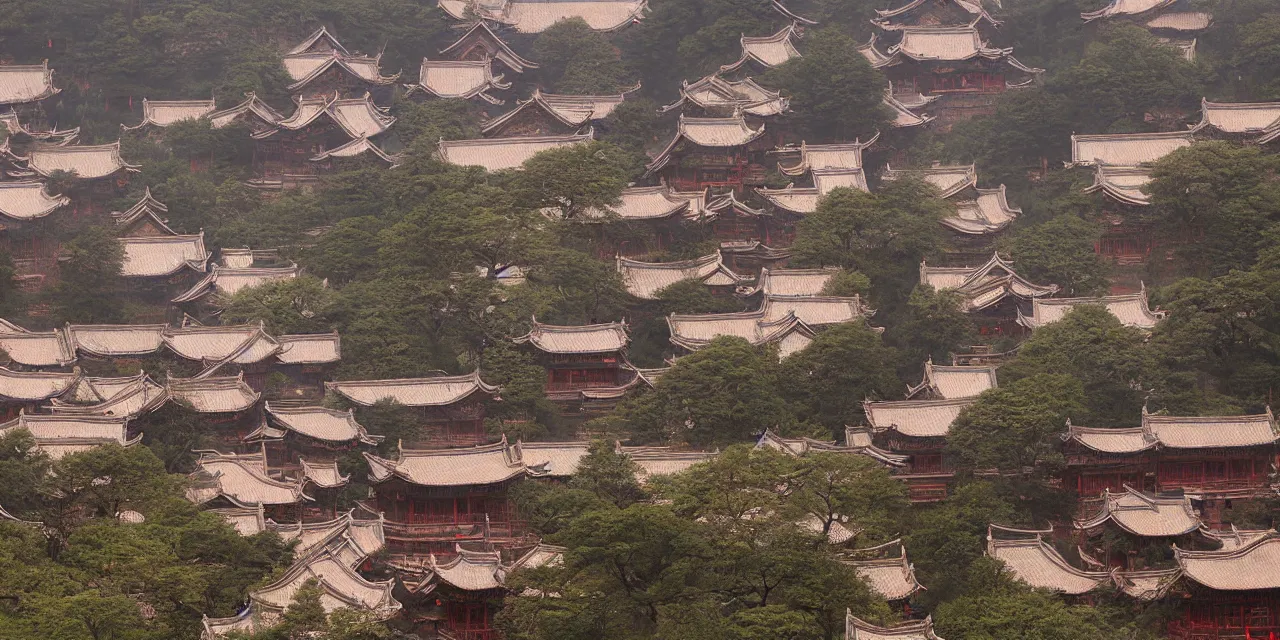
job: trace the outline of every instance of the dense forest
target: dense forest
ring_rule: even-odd
[[[57,92],[13,109],[0,161],[0,640],[155,640],[171,638],[537,640],[829,640],[891,637],[958,640],[1280,638],[1280,584],[1215,590],[1188,568],[1195,553],[1226,553],[1230,531],[1269,543],[1280,514],[1272,391],[1280,382],[1280,18],[1277,0],[1146,1],[1147,9],[1211,15],[1186,50],[1171,46],[1148,13],[1081,19],[1112,4],[1104,0],[651,0],[617,29],[570,16],[534,32],[494,17],[531,1],[465,3],[464,21],[429,0],[0,0],[0,94],[6,65],[48,65]],[[343,391],[342,382],[435,380],[481,389],[476,445],[504,452],[501,504],[477,488],[457,499],[481,532],[414,539],[436,519],[392,527],[404,496],[422,488],[408,458],[446,448],[428,437],[437,409]],[[924,124],[902,127],[896,69],[873,54],[902,59],[911,28],[884,28],[904,3],[981,15],[979,59],[1012,60],[1031,78],[952,118],[948,100],[906,105]],[[620,214],[627,195],[698,167],[679,144],[688,122],[738,120],[760,137],[749,182],[663,191],[707,209],[654,224]],[[592,134],[497,171],[448,161],[445,142],[490,139],[503,114],[543,96],[622,96],[609,113],[570,128]],[[854,307],[853,318],[821,323],[790,313],[804,344],[720,333],[682,341],[677,322],[754,313],[772,301],[760,268],[721,263],[747,239],[773,272],[824,270],[811,298]],[[317,98],[322,112],[352,100],[391,124],[377,132],[377,155],[329,159],[298,188],[266,172],[265,149]],[[201,245],[195,278],[157,300],[131,277],[124,227],[139,202],[161,203],[155,224]],[[546,354],[539,331],[600,325],[622,332],[627,384],[591,395],[548,372],[582,358]],[[478,20],[528,63],[522,71],[484,57],[487,88],[462,98],[436,96],[423,75]],[[321,27],[346,49],[316,58],[375,60],[372,94],[305,96],[282,59]],[[1186,135],[1188,142],[1136,167],[1146,180],[1118,201],[1102,185],[1107,163],[1078,151],[1077,136]],[[1243,459],[1251,486],[1166,481],[1160,421],[1202,418],[1216,441],[1183,458],[1231,477]],[[933,380],[935,366],[993,371],[929,439],[872,414],[954,399]],[[315,446],[340,482],[325,486],[294,453],[268,453],[295,441],[282,416],[306,406],[353,429],[352,444]],[[341,359],[303,370],[315,394],[291,396],[293,368],[255,368],[245,354],[265,339],[283,363],[285,337],[340,335]],[[145,102],[212,100],[225,110],[251,96],[278,114],[274,130],[217,122],[218,110],[159,126],[143,123]],[[1116,496],[1185,508],[1197,524],[1175,534],[1146,535],[1092,518]],[[986,236],[954,232],[972,202],[945,192],[926,170],[972,166],[966,193],[995,194],[1015,214]],[[827,190],[784,168],[805,147],[857,143],[859,184]],[[65,149],[117,143],[126,169],[90,186],[76,171],[38,169],[38,153],[61,138]],[[256,480],[293,493],[294,507],[234,498],[221,510],[202,493],[235,475],[211,469],[257,455]],[[1092,487],[1081,465],[1118,465],[1125,452],[1080,449],[1079,428],[1136,437],[1150,470]],[[725,113],[699,112],[690,88],[702,78],[746,78],[784,109],[757,117],[763,101],[742,100]],[[998,552],[1004,529],[1033,538],[1055,569],[1091,586],[1074,591],[1035,581]],[[716,220],[785,218],[768,194],[812,189],[817,201],[767,241],[724,236]],[[997,283],[1006,317],[964,287],[930,285],[928,267],[968,274],[983,264],[1010,271]],[[157,346],[107,358],[74,331],[97,326],[150,326]],[[791,29],[796,56],[752,73],[721,70],[743,57],[745,40]],[[199,298],[169,298],[233,265],[232,255],[251,255],[244,267],[290,273]],[[688,272],[641,296],[625,264],[682,263],[714,254],[716,272]],[[225,376],[254,397],[250,407],[217,414],[182,387]],[[62,208],[40,217],[11,217],[5,184],[38,180]],[[179,338],[207,327],[251,327],[217,356],[185,357]],[[1242,132],[1202,124],[1213,103],[1251,105],[1271,119]],[[891,598],[864,567],[891,564],[916,587]],[[23,359],[33,334],[67,345],[68,357],[41,364]],[[575,443],[572,474],[535,459],[541,443]],[[144,394],[127,413],[101,390],[132,376]],[[359,548],[358,522],[378,522],[380,547],[349,563],[341,550]],[[1268,442],[1231,442],[1234,426],[1253,418],[1271,429]],[[1107,305],[1137,295],[1152,323],[1133,322]],[[109,445],[78,430],[120,419]],[[494,584],[467,590],[456,563],[469,567]],[[1035,319],[1056,299],[1073,301],[1054,322]],[[308,525],[345,519],[339,534],[312,535]],[[35,398],[8,393],[20,384],[57,387]],[[252,532],[224,516],[256,510]],[[446,473],[470,473],[461,458]]]

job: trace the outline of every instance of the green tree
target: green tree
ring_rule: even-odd
[[[1230,63],[1231,67],[1245,83],[1248,94],[1253,100],[1273,100],[1280,99],[1280,84],[1271,71],[1280,65],[1280,15],[1264,15],[1240,28]]]
[[[920,595],[926,605],[948,601],[964,594],[968,570],[971,564],[984,556],[987,527],[993,523],[1009,525],[1028,524],[1022,522],[1012,500],[1002,488],[990,482],[971,482],[957,487],[937,508],[919,511],[905,533],[905,542],[917,571],[918,579],[930,588]]]
[[[646,494],[636,480],[639,468],[629,457],[618,452],[609,442],[602,440],[592,441],[588,455],[582,458],[570,483],[571,488],[592,493],[599,499],[618,508],[625,508],[642,500]]]
[[[222,316],[224,322],[231,324],[253,323],[262,322],[271,335],[318,333],[329,332],[331,328],[328,317],[334,303],[335,294],[324,282],[313,276],[303,275],[297,278],[269,282],[259,286],[241,289],[225,301],[225,310]]]
[[[911,292],[902,318],[888,326],[885,336],[887,342],[898,347],[903,356],[903,364],[913,369],[926,359],[941,363],[950,362],[950,355],[975,342],[976,328],[969,314],[964,311],[962,295],[952,290],[936,291],[929,285],[919,285]]]
[[[59,280],[48,293],[52,314],[57,321],[92,324],[122,323],[125,319],[121,299],[124,283],[121,273],[124,259],[123,247],[104,227],[94,226],[87,228],[63,247],[62,253],[65,258],[60,264]]]
[[[1058,284],[1062,295],[1082,297],[1104,293],[1107,285],[1107,266],[1095,252],[1095,243],[1101,235],[1101,226],[1070,214],[1064,214],[1039,225],[1020,229],[1000,247],[1014,259],[1019,274],[1033,282]]]
[[[791,491],[787,499],[788,507],[808,518],[814,519],[821,527],[821,534],[825,537],[835,523],[848,521],[847,528],[876,542],[885,542],[897,532],[898,524],[909,506],[906,486],[899,480],[892,478],[884,465],[866,456],[832,452],[813,452],[800,459],[798,471],[793,476]]]
[[[661,378],[653,391],[640,396],[623,409],[623,415],[632,426],[634,437],[646,442],[685,441],[698,446],[746,441],[768,428],[774,428],[791,420],[777,389],[778,364],[775,351],[754,347],[741,338],[720,336],[700,350],[681,359]]]
[[[823,288],[821,294],[827,296],[849,297],[857,295],[866,297],[871,289],[871,281],[867,276],[858,271],[842,270],[831,277]]]
[[[601,209],[617,203],[619,195],[627,183],[628,154],[610,144],[598,142],[542,151],[526,162],[515,180],[516,199],[521,205],[541,209],[552,209],[563,219],[575,219],[589,209]]]
[[[826,28],[807,34],[805,55],[791,60],[771,70],[760,79],[764,85],[780,89],[790,97],[791,113],[786,116],[800,136],[811,142],[849,141],[859,137],[865,140],[889,126],[890,114],[882,102],[886,81],[856,49],[858,43],[845,33],[833,28]]]
[[[861,402],[869,398],[896,398],[903,388],[893,369],[898,356],[894,349],[883,344],[880,335],[862,322],[855,321],[834,326],[820,333],[810,345],[789,357],[782,363],[779,378],[780,393],[788,402],[797,419],[822,426],[831,433],[842,434],[845,425],[859,424],[865,421]]]
[[[1080,381],[1068,375],[1042,373],[985,391],[975,403],[964,409],[951,427],[947,437],[947,450],[963,468],[983,470],[992,469],[1015,473],[1031,471],[1042,477],[1061,467],[1062,461],[1057,445],[1069,419],[1083,415],[1085,411],[1085,391]]]
[[[12,315],[22,308],[23,297],[17,281],[15,268],[8,252],[0,251],[0,317]]]
[[[664,287],[654,295],[663,316],[673,313],[688,314],[724,313],[742,310],[742,304],[733,298],[715,295],[700,279],[685,279]]]
[[[618,93],[625,83],[625,69],[617,50],[602,34],[590,28],[582,18],[568,18],[559,21],[539,34],[533,45],[533,57],[539,61],[541,77],[555,92],[582,95],[609,95]]]

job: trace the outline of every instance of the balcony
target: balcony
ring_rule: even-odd
[[[1191,622],[1180,620],[1171,623],[1169,627],[1169,640],[1271,640],[1275,638],[1280,638],[1280,626],[1273,626],[1265,623],[1257,626],[1250,625],[1242,626],[1221,626],[1212,622]]]

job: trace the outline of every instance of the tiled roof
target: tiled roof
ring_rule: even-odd
[[[735,71],[749,62],[753,62],[765,68],[772,68],[800,56],[793,43],[793,37],[797,37],[796,25],[793,23],[784,27],[774,35],[759,37],[750,37],[743,35],[740,39],[742,54],[738,61],[720,68],[721,72],[730,72]]]
[[[205,453],[197,463],[198,471],[194,474],[197,484],[188,490],[188,499],[201,504],[220,496],[225,496],[238,506],[247,507],[263,505],[293,504],[310,499],[302,493],[301,484],[283,482],[266,476],[266,464],[262,454],[236,455]]]
[[[996,539],[988,533],[987,556],[1003,561],[1017,578],[1036,588],[1043,588],[1069,595],[1079,595],[1092,591],[1111,579],[1107,572],[1086,572],[1072,566],[1051,546],[1041,539],[1039,535],[1011,540]]]
[[[294,548],[295,556],[304,556],[324,547],[340,538],[348,538],[354,546],[357,554],[364,556],[375,554],[385,547],[385,536],[382,520],[361,520],[353,517],[353,512],[349,511],[332,520],[323,522],[285,524],[269,523],[269,528],[287,542],[298,540],[298,545]]]
[[[266,525],[264,515],[264,510],[262,504],[251,507],[236,507],[220,509],[210,509],[209,511],[218,515],[234,528],[241,536],[251,536],[266,530]]]
[[[943,219],[942,223],[949,228],[960,233],[971,235],[984,235],[998,232],[1004,229],[1021,213],[1021,209],[1010,206],[1007,200],[1005,185],[1001,184],[997,189],[976,189],[977,197],[974,201],[956,202],[956,215]]]
[[[863,151],[878,140],[878,134],[866,143],[859,142],[817,145],[809,145],[803,141],[799,147],[784,147],[776,150],[780,152],[799,152],[799,161],[796,165],[786,166],[778,165],[779,170],[786,175],[797,176],[805,174],[812,170],[833,169],[859,169],[863,167]]]
[[[1224,133],[1237,134],[1253,134],[1265,136],[1280,129],[1280,102],[1264,103],[1212,103],[1202,99],[1202,121],[1191,129],[1197,131],[1209,126]]]
[[[799,296],[816,296],[821,295],[829,280],[841,271],[837,268],[789,269],[788,268],[772,269],[766,267],[762,269],[755,289],[767,295]]]
[[[53,72],[45,61],[38,65],[0,65],[0,104],[21,104],[42,100],[60,92],[53,84]]]
[[[76,383],[81,377],[79,373],[31,372],[13,371],[0,367],[0,399],[7,401],[26,402],[35,402],[62,395]]]
[[[908,561],[905,548],[898,539],[870,550],[878,554],[889,553],[896,553],[897,557],[886,557],[867,560],[848,560],[843,562],[854,568],[855,572],[877,593],[889,601],[906,600],[922,588],[916,578],[913,565]]]
[[[892,180],[902,177],[909,177],[919,179],[936,187],[939,191],[942,198],[948,198],[970,187],[976,187],[977,180],[976,165],[961,166],[940,166],[927,169],[894,170],[887,166],[883,179]]]
[[[265,333],[260,324],[221,326],[194,326],[164,329],[165,345],[178,356],[193,361],[218,361],[234,356],[237,364],[247,364],[260,362],[279,352],[281,348],[278,342]]]
[[[1228,530],[1217,531],[1205,529],[1199,534],[1215,541],[1219,544],[1222,551],[1237,550],[1251,545],[1258,540],[1274,534],[1274,530],[1239,530],[1233,523]]]
[[[676,109],[687,103],[693,104],[705,110],[716,110],[724,112],[738,112],[759,117],[773,116],[788,111],[789,99],[782,96],[779,92],[766,89],[750,78],[734,81],[724,79],[715,73],[692,83],[684,81],[680,93],[681,97],[675,102],[661,108],[663,113]]]
[[[1178,0],[1112,0],[1109,4],[1101,9],[1095,11],[1082,13],[1081,17],[1087,22],[1099,19],[1127,15],[1135,15],[1163,8],[1171,5]]]
[[[1085,189],[1086,193],[1101,192],[1115,200],[1124,204],[1143,206],[1150,204],[1150,195],[1143,192],[1143,188],[1151,182],[1152,178],[1151,169],[1143,167],[1122,167],[1112,166],[1099,162],[1095,167],[1094,183]]]
[[[622,322],[575,326],[560,326],[538,323],[534,317],[530,332],[514,339],[517,344],[527,343],[546,353],[565,354],[576,354],[612,353],[624,351],[629,341],[626,323]]]
[[[482,133],[488,134],[500,128],[527,110],[538,110],[567,127],[582,127],[593,121],[603,120],[620,104],[625,100],[626,92],[615,95],[566,95],[546,94],[535,88],[534,94],[527,100],[520,101],[515,108],[485,123],[482,127]]]
[[[85,378],[65,398],[54,398],[51,402],[51,410],[55,415],[72,416],[134,417],[158,408],[168,401],[170,397],[167,390],[144,373],[126,378]]]
[[[686,140],[695,145],[711,148],[722,148],[744,146],[764,134],[765,129],[763,122],[757,130],[750,127],[742,115],[726,118],[688,118],[680,114],[677,133],[667,147],[646,166],[647,174],[652,174],[666,165],[670,160],[671,154],[682,140]]]
[[[1033,329],[1058,321],[1078,305],[1101,305],[1124,325],[1145,329],[1152,329],[1165,316],[1164,312],[1152,312],[1148,306],[1145,290],[1139,293],[1089,298],[1036,298],[1033,302],[1031,315],[1024,315],[1019,309],[1018,322],[1024,326]]]
[[[476,20],[467,32],[451,45],[440,51],[442,55],[450,56],[456,49],[461,54],[461,48],[464,44],[472,41],[473,37],[484,45],[486,51],[492,58],[501,62],[514,72],[521,73],[526,69],[537,69],[539,65],[520,56],[504,41],[493,32],[484,20]]]
[[[75,351],[104,358],[150,355],[158,352],[164,344],[166,325],[67,325],[65,330],[70,348]]]
[[[656,299],[657,294],[666,287],[684,280],[697,279],[711,286],[735,286],[743,280],[723,265],[720,254],[716,253],[691,260],[665,263],[651,263],[619,257],[616,262],[618,272],[622,275],[624,285],[629,293],[637,298],[649,300]]]
[[[337,68],[362,81],[375,85],[389,85],[399,78],[399,73],[393,76],[382,76],[379,68],[381,59],[374,57],[349,55],[337,52],[312,52],[286,55],[282,60],[285,70],[295,81],[286,88],[290,91],[298,91],[333,68]]]
[[[248,92],[244,101],[233,107],[208,114],[212,127],[216,129],[224,127],[230,124],[240,116],[247,113],[253,114],[264,124],[274,126],[284,119],[283,115],[258,98],[254,93]]]
[[[1184,11],[1180,12],[1166,12],[1150,20],[1144,25],[1150,29],[1158,29],[1178,31],[1200,31],[1208,28],[1212,22],[1212,14],[1207,12]]]
[[[576,473],[580,460],[588,454],[591,443],[586,441],[572,441],[568,442],[519,442],[525,464],[532,469],[537,469],[539,477],[568,477]]]
[[[351,541],[344,541],[315,551],[297,561],[276,581],[249,594],[254,608],[281,613],[293,603],[296,593],[309,580],[315,579],[322,590],[320,601],[326,613],[342,608],[349,608],[368,613],[379,619],[390,617],[403,606],[393,598],[394,579],[377,582],[368,581],[355,571],[352,565],[363,560],[359,552],[351,548]]]
[[[30,415],[20,414],[16,419],[0,425],[0,434],[19,429],[26,429],[35,440],[37,448],[55,460],[69,454],[82,452],[104,444],[113,443],[129,446],[141,441],[141,434],[128,439],[128,418],[45,415]]]
[[[143,98],[143,119],[141,123],[132,127],[121,125],[123,129],[128,130],[140,129],[145,126],[150,125],[165,127],[184,120],[197,120],[214,112],[216,108],[214,100],[166,101],[153,101]]]
[[[49,367],[64,366],[75,361],[76,357],[74,353],[68,346],[62,332],[56,330],[45,332],[9,332],[0,327],[0,349],[9,359],[18,364],[35,367]]]
[[[312,97],[299,99],[294,114],[278,122],[275,129],[254,134],[253,138],[264,139],[276,134],[281,130],[301,130],[311,125],[323,116],[327,117],[340,127],[347,136],[353,139],[374,137],[384,132],[395,122],[396,118],[374,103],[369,93],[360,98],[341,99],[336,94],[328,97]]]
[[[1174,416],[1150,414],[1143,408],[1142,429],[1154,437],[1161,447],[1183,449],[1260,446],[1274,444],[1280,431],[1269,409],[1263,414],[1236,416]]]
[[[429,559],[429,565],[439,580],[445,584],[464,591],[479,591],[503,589],[503,570],[500,553],[496,552],[478,552],[459,549],[457,554],[446,562],[438,562],[433,554]]]
[[[27,167],[41,176],[47,177],[56,171],[76,172],[78,179],[95,179],[110,176],[122,170],[136,171],[139,167],[125,162],[120,155],[120,142],[91,146],[60,146],[38,147],[30,151]]]
[[[494,396],[499,388],[482,382],[479,370],[465,375],[428,378],[325,382],[325,388],[342,396],[359,405],[371,406],[382,400],[392,400],[404,406],[445,406],[461,401],[478,392]]]
[[[818,327],[866,319],[876,312],[866,307],[859,296],[845,297],[823,296],[787,296],[766,294],[761,309],[764,314],[764,322],[769,323],[785,320],[791,314],[810,327]]]
[[[1133,598],[1143,601],[1151,601],[1156,600],[1164,596],[1181,575],[1181,570],[1177,568],[1170,569],[1137,571],[1123,571],[1116,569],[1111,569],[1111,577],[1113,582],[1119,590]]]
[[[821,452],[864,455],[888,467],[903,467],[908,460],[909,456],[895,454],[876,448],[871,442],[870,438],[849,438],[847,434],[855,428],[847,428],[846,445],[838,445],[833,441],[821,441],[806,437],[798,438],[784,438],[779,436],[770,429],[766,429],[757,442],[756,448],[766,447],[795,456],[803,456],[813,452]]]
[[[910,20],[906,16],[916,9],[926,5],[929,0],[910,0],[905,4],[895,8],[884,10],[876,10],[877,18],[871,21],[879,28],[892,31],[901,29],[907,25],[894,19],[903,19]],[[1003,23],[994,19],[985,9],[982,4],[982,0],[952,0],[948,3],[944,0],[943,4],[953,4],[970,14],[977,20],[985,20],[990,24],[998,26]]]
[[[666,186],[657,186],[653,187],[630,187],[622,190],[617,204],[606,207],[604,212],[593,208],[582,213],[584,218],[603,218],[612,213],[622,220],[651,220],[666,219],[678,214],[683,215],[691,214],[696,215],[698,211],[691,211],[693,200],[674,193]]]
[[[943,640],[934,633],[931,617],[927,617],[923,620],[910,621],[891,627],[885,627],[877,626],[854,617],[851,612],[847,610],[845,640]]]
[[[1134,535],[1146,537],[1176,537],[1201,529],[1202,523],[1192,507],[1190,499],[1184,495],[1174,496],[1150,496],[1126,486],[1124,492],[1112,494],[1109,489],[1105,491],[1096,514],[1086,519],[1075,521],[1075,528],[1086,530],[1100,527],[1109,522]]]
[[[923,125],[933,121],[936,117],[918,114],[911,109],[920,107],[912,107],[902,102],[893,95],[890,89],[885,95],[882,102],[893,114],[892,127],[897,128],[905,128]],[[928,102],[922,102],[921,107]]]
[[[1076,166],[1086,166],[1101,163],[1119,166],[1133,166],[1156,161],[1178,149],[1192,144],[1194,140],[1192,131],[1180,132],[1120,134],[1072,135],[1072,159],[1070,164]]]
[[[158,230],[167,235],[178,235],[167,225],[167,221],[163,217],[168,211],[167,206],[155,199],[147,186],[139,201],[123,212],[112,212],[111,216],[118,227],[126,227],[147,217]]]
[[[880,53],[874,46],[874,39],[858,50],[876,67],[892,66],[909,60],[931,62],[958,62],[980,58],[988,60],[1004,60],[1012,67],[1025,73],[1036,74],[1042,73],[1043,69],[1027,67],[1012,56],[1013,48],[991,48],[982,39],[976,27],[972,24],[965,26],[903,26],[900,30],[902,37],[899,43],[889,48],[886,53]]]
[[[200,379],[170,379],[165,386],[170,396],[188,406],[198,413],[232,413],[245,410],[255,405],[261,396],[245,383],[242,375],[227,377],[212,377]]]
[[[913,437],[945,437],[961,411],[974,402],[974,398],[961,398],[957,399],[889,401],[878,402],[866,401],[864,407],[868,422],[875,431],[893,430],[903,435]]]
[[[43,183],[35,181],[21,181],[17,182],[0,182],[0,216],[18,220],[32,220],[44,217],[56,210],[71,203],[70,198],[61,195],[55,197],[48,194]]]
[[[337,52],[341,54],[349,55],[349,52],[327,28],[323,25],[286,53],[290,55],[315,52]]]
[[[480,166],[489,171],[497,171],[507,169],[516,169],[539,152],[585,143],[593,140],[593,131],[587,133],[553,136],[518,137],[468,140],[439,141],[438,154],[443,161],[462,166]]]
[[[304,407],[294,407],[272,406],[269,401],[265,405],[265,413],[275,424],[300,434],[319,440],[331,442],[348,442],[357,440],[369,444],[374,443],[365,429],[355,420],[353,411],[337,411],[318,406]]]
[[[276,340],[280,346],[280,351],[275,355],[282,364],[325,364],[339,361],[341,357],[341,346],[340,335],[336,332],[328,334],[309,334],[287,335],[278,336]]]
[[[1245,546],[1231,550],[1211,551],[1196,551],[1174,548],[1175,557],[1185,577],[1201,585],[1221,591],[1242,591],[1280,589],[1280,538],[1273,532]]]
[[[975,397],[989,389],[997,387],[996,366],[956,366],[936,365],[930,360],[925,363],[923,377],[920,384],[908,389],[908,399],[924,394],[935,396],[942,399],[953,399]]]
[[[388,154],[367,138],[362,136],[354,139],[347,143],[331,149],[327,149],[310,158],[311,162],[322,162],[334,158],[349,158],[358,157],[365,154],[370,154],[394,167],[399,161],[399,157]]]
[[[638,474],[638,480],[644,482],[653,477],[678,474],[714,457],[717,452],[687,451],[679,451],[664,447],[620,447],[619,451],[627,456],[639,467]]]
[[[301,270],[296,265],[287,267],[241,268],[230,268],[214,264],[207,275],[188,290],[173,299],[173,303],[186,303],[202,299],[212,293],[228,296],[246,288],[258,286],[271,282],[296,278]]]
[[[861,168],[853,169],[815,169],[811,171],[816,186],[811,188],[797,188],[792,185],[779,189],[757,188],[756,192],[775,207],[798,214],[812,213],[816,210],[820,200],[836,188],[848,188],[869,192],[865,174]]]
[[[502,101],[487,94],[488,89],[510,89],[510,83],[502,83],[502,74],[494,75],[490,60],[439,60],[433,61],[423,58],[420,68],[419,82],[411,88],[422,90],[432,96],[443,98],[465,99],[479,97],[492,104],[501,104]]]
[[[120,275],[127,277],[160,277],[172,275],[183,269],[189,269],[201,273],[206,272],[208,260],[213,255],[205,249],[203,233],[193,235],[152,236],[146,237],[128,237],[119,239],[124,252],[124,260]]]
[[[80,127],[63,130],[53,129],[36,131],[21,123],[18,113],[11,111],[0,112],[0,126],[9,133],[11,137],[20,134],[27,136],[38,141],[60,145],[72,144],[78,137],[80,132]]]
[[[510,445],[504,437],[500,443],[469,448],[434,450],[411,450],[401,449],[397,460],[387,460],[367,453],[363,454],[370,465],[370,479],[377,484],[395,477],[414,485],[442,487],[486,485],[501,483],[526,474],[526,465],[522,457],[520,444]]]
[[[305,459],[300,457],[299,461],[302,472],[302,481],[310,483],[319,488],[334,488],[344,486],[349,483],[350,475],[341,475],[336,460],[322,463],[308,463]]]
[[[671,343],[693,352],[703,347],[716,337],[733,336],[742,338],[754,345],[777,344],[779,348],[779,357],[784,358],[808,345],[814,337],[813,329],[792,314],[772,322],[767,322],[762,311],[716,314],[672,314],[667,318]]]
[[[1012,295],[1018,299],[1039,301],[1059,290],[1057,284],[1039,285],[1024,279],[1014,271],[1011,263],[1002,259],[996,252],[984,265],[976,267],[929,267],[923,260],[920,267],[920,283],[929,285],[938,290],[954,290],[963,296],[966,311],[975,311],[987,308]]]
[[[535,0],[504,0],[500,2],[485,2],[475,3],[464,0],[438,0],[438,6],[446,13],[457,20],[474,20],[476,16],[513,26],[519,33],[540,33],[562,19],[582,18],[591,29],[598,31],[613,31],[639,20],[647,6],[647,0],[577,0],[544,2]]]

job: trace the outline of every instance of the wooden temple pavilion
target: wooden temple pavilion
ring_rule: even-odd
[[[753,128],[739,112],[732,117],[702,118],[679,117],[677,133],[662,152],[646,166],[646,175],[658,177],[678,191],[698,191],[708,188],[725,188],[741,192],[746,185],[762,182],[765,170],[754,157],[772,147],[764,138],[765,128],[763,122]]]
[[[545,93],[537,88],[528,100],[519,101],[515,108],[488,121],[482,126],[481,131],[485,136],[504,137],[561,135],[575,133],[606,118],[623,102],[628,94],[639,89],[638,85],[631,89],[615,95],[566,95]]]
[[[540,152],[590,142],[594,137],[594,132],[589,129],[585,132],[565,135],[497,138],[466,140],[440,141],[437,154],[440,160],[461,166],[479,166],[491,172],[520,168],[522,164]]]
[[[464,0],[440,0],[437,6],[449,16],[459,21],[474,22],[477,18],[512,27],[519,33],[530,34],[540,33],[563,19],[582,18],[592,30],[607,32],[616,31],[642,19],[648,0],[593,0],[542,2],[537,0],[482,0],[475,2]]]
[[[900,538],[871,548],[855,549],[850,552],[851,558],[841,562],[850,566],[869,587],[896,608],[910,612],[908,600],[924,587],[918,581],[915,575],[914,566],[908,561],[906,548]]]
[[[932,619],[927,615],[925,619],[905,622],[891,627],[878,626],[862,620],[854,616],[851,611],[847,611],[846,622],[845,640],[944,640],[934,633]]]
[[[951,426],[962,410],[976,401],[972,396],[953,399],[864,402],[864,409],[874,442],[882,449],[907,457],[906,464],[893,472],[895,476],[907,483],[911,502],[941,501],[947,496],[949,483],[954,471],[944,452],[947,436]]]
[[[626,350],[630,339],[626,322],[620,322],[575,326],[559,326],[540,323],[534,317],[529,333],[514,339],[517,344],[528,345],[534,350],[547,375],[545,390],[549,399],[578,401],[583,390],[604,390],[621,388],[635,378],[635,371],[626,366]]]
[[[1019,320],[1023,317],[1022,306],[1058,292],[1058,285],[1038,285],[1027,280],[1016,273],[1008,261],[993,253],[986,263],[976,267],[932,267],[922,261],[920,268],[920,284],[932,286],[936,291],[949,290],[959,293],[962,297],[964,310],[974,315],[981,333],[996,335],[1018,333],[1022,331]]]
[[[348,51],[325,27],[321,27],[305,40],[286,53],[282,60],[285,70],[294,82],[286,88],[293,94],[302,98],[333,95],[336,91],[340,96],[355,98],[366,94],[372,94],[378,102],[385,103],[390,99],[393,85],[401,74],[382,76],[380,69],[380,56],[368,56]]]
[[[1067,465],[1063,478],[1063,486],[1073,488],[1080,496],[1095,496],[1106,490],[1121,491],[1127,485],[1146,491],[1163,492],[1180,490],[1200,496],[1204,503],[1203,519],[1211,526],[1221,523],[1221,513],[1231,499],[1245,499],[1268,494],[1272,489],[1271,470],[1276,458],[1277,425],[1270,412],[1255,415],[1207,417],[1154,415],[1143,410],[1141,426],[1130,428],[1093,428],[1070,425],[1063,436]]]
[[[1088,305],[1101,306],[1114,316],[1124,325],[1150,331],[1166,314],[1161,311],[1152,311],[1148,306],[1145,288],[1136,293],[1090,298],[1059,298],[1033,299],[1030,314],[1024,314],[1019,308],[1018,323],[1030,329],[1035,329],[1059,320],[1077,306]]]
[[[499,388],[487,384],[481,379],[479,370],[465,375],[428,378],[325,382],[326,389],[361,407],[370,407],[382,401],[390,401],[416,410],[422,419],[422,428],[405,443],[414,446],[447,446],[470,445],[489,441],[484,424],[486,403],[496,398]]]
[[[988,390],[997,387],[996,365],[984,365],[959,366],[953,365],[935,365],[931,359],[925,362],[922,381],[918,385],[908,386],[907,399],[954,399],[975,397]]]
[[[520,56],[488,26],[484,20],[477,20],[458,40],[440,51],[441,55],[453,60],[467,60],[478,61],[491,59],[501,63],[510,71],[520,74],[527,69],[536,70],[539,65]]]
[[[517,546],[527,534],[507,494],[512,484],[540,471],[526,466],[520,443],[510,444],[504,437],[500,442],[471,448],[426,450],[401,448],[396,459],[386,459],[367,453],[363,454],[370,466],[370,480],[373,487],[375,512],[384,514],[387,537],[393,552],[406,555],[453,554],[459,541],[485,542],[501,546]]]

